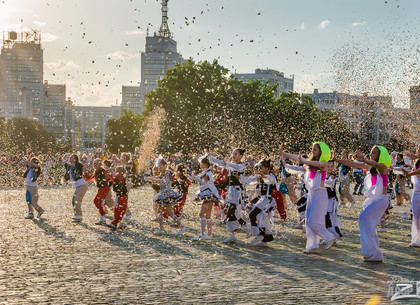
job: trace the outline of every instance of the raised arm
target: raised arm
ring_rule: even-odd
[[[386,165],[383,164],[367,158],[366,157],[360,150],[357,150],[356,153],[356,157],[359,161],[363,162],[368,165],[377,169],[378,169],[381,174],[385,174],[387,173],[387,169]]]
[[[363,163],[356,162],[346,159],[340,159],[336,158],[335,148],[333,151],[332,157],[333,161],[337,162],[338,163],[352,168],[356,168],[366,170],[368,169],[366,165]]]
[[[293,160],[298,161],[299,157],[300,156],[296,155],[290,153],[284,152],[283,148],[283,144],[281,144],[279,149],[279,153],[280,155]]]

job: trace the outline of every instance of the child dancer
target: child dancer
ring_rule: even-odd
[[[161,235],[165,233],[164,228],[164,219],[163,215],[166,209],[167,216],[172,218],[173,214],[173,205],[182,200],[182,196],[173,190],[171,188],[172,179],[171,174],[167,168],[167,162],[161,157],[159,157],[154,165],[157,167],[160,174],[159,178],[151,177],[147,179],[153,182],[159,183],[160,187],[159,191],[154,198],[154,200],[158,206],[158,217],[159,229],[154,233],[157,235]],[[182,234],[184,229],[181,223],[181,218],[177,218],[177,224],[180,229],[176,234]]]
[[[415,160],[413,170],[410,172],[406,170],[406,177],[409,178],[411,177],[411,180],[413,184],[413,192],[411,201],[412,205],[412,222],[411,233],[412,239],[410,245],[412,247],[420,247],[420,143],[417,148],[416,154],[408,154],[411,159]]]
[[[326,171],[327,163],[330,158],[330,149],[324,142],[314,142],[312,149],[312,153],[309,160],[303,159],[300,154],[297,156],[283,151],[283,146],[280,147],[280,154],[290,159],[295,160],[308,166],[305,172],[305,184],[308,191],[306,210],[306,231],[307,239],[306,248],[303,252],[308,254],[316,252],[319,246],[320,238],[321,238],[326,242],[325,249],[329,249],[334,244],[335,238],[325,227],[325,217],[328,207],[328,195],[325,186]]]
[[[93,161],[94,173],[90,177],[86,177],[88,181],[94,178],[97,186],[98,187],[98,191],[93,201],[98,210],[100,214],[100,220],[94,224],[98,225],[106,225],[106,214],[104,209],[103,202],[108,196],[110,192],[109,182],[110,180],[109,176],[105,169],[102,166],[102,161],[98,158]]]
[[[211,214],[214,201],[218,201],[223,200],[219,194],[217,189],[214,184],[213,174],[210,168],[210,161],[206,158],[201,158],[200,162],[200,166],[203,171],[197,176],[190,176],[190,179],[197,181],[200,185],[200,190],[196,197],[196,201],[202,201],[202,204],[199,216],[201,224],[201,231],[199,235],[192,240],[196,240],[205,239],[212,239],[212,223]],[[207,228],[207,235],[206,232],[206,226]]]
[[[233,150],[231,158],[233,162],[229,163],[215,158],[208,152],[208,158],[210,162],[224,168],[228,169],[229,181],[229,185],[226,198],[227,210],[227,229],[230,235],[224,242],[228,243],[235,242],[237,238],[234,232],[241,227],[241,225],[246,223],[241,216],[241,207],[243,191],[243,187],[240,181],[242,175],[244,175],[245,170],[245,166],[241,161],[246,150],[237,148],[238,149]]]
[[[182,195],[182,200],[174,206],[174,215],[172,216],[174,223],[177,223],[178,218],[182,218],[182,212],[187,198],[188,190],[189,186],[191,185],[191,181],[189,180],[185,174],[185,171],[183,166],[178,164],[177,169],[177,170],[175,174],[175,179],[172,183],[172,187],[181,195]],[[184,232],[184,227],[180,228],[180,231],[182,228],[182,231],[178,233],[180,234]]]
[[[44,209],[38,205],[38,187],[37,180],[41,172],[40,163],[38,159],[33,156],[30,161],[26,163],[27,168],[23,176],[26,180],[26,201],[28,205],[28,210],[29,212],[25,219],[34,219],[34,208],[38,212],[37,217],[39,219],[44,212]]]
[[[304,166],[300,165],[299,166],[287,164],[285,164],[285,168],[288,172],[292,174],[299,175],[299,180],[298,184],[300,188],[300,198],[296,203],[296,208],[299,218],[299,223],[296,228],[298,229],[302,229],[305,234],[306,232],[306,228],[304,227],[305,223],[306,206],[307,202],[308,192],[305,185],[305,180],[304,178],[305,170]],[[306,157],[305,155],[304,158]]]
[[[327,174],[328,178],[325,182],[326,187],[328,196],[328,208],[326,216],[326,227],[333,235],[336,240],[340,239],[343,235],[341,231],[341,224],[338,218],[338,200],[336,192],[336,181],[337,181],[336,177],[332,174],[334,170],[334,161],[330,160],[327,166]]]
[[[270,228],[270,214],[276,204],[276,203],[273,197],[273,190],[278,188],[275,176],[271,172],[271,161],[264,159],[259,162],[261,168],[260,173],[256,177],[259,182],[260,187],[259,188],[261,196],[259,200],[255,204],[249,215],[253,235],[255,235],[251,242],[256,244],[256,246],[267,246],[267,242],[274,241],[273,234]]]
[[[350,193],[350,179],[349,174],[351,170],[351,168],[345,165],[341,164],[339,167],[339,178],[340,182],[339,186],[340,202],[343,207],[347,206],[346,205],[346,199],[350,202],[351,206],[352,207],[353,207],[355,203],[355,199],[353,197]],[[342,159],[346,159],[347,158],[346,153],[342,153]]]
[[[371,262],[379,262],[383,261],[383,255],[379,247],[379,240],[376,229],[376,226],[380,221],[388,206],[388,196],[387,192],[388,182],[388,169],[391,164],[391,159],[386,148],[381,146],[374,146],[370,153],[370,158],[367,158],[360,150],[356,151],[356,157],[359,162],[355,162],[347,160],[340,160],[333,158],[337,162],[354,168],[369,170],[364,182],[365,186],[365,196],[367,197],[363,204],[363,210],[359,217],[360,240],[364,261]]]
[[[227,170],[223,168],[222,167],[219,171],[214,183],[217,189],[219,194],[223,199],[223,201],[226,197],[226,193],[228,188],[228,183],[229,179]],[[223,219],[225,214],[226,209],[225,208],[225,204],[221,204],[223,203],[217,200],[214,204],[214,215],[219,218]]]
[[[106,225],[113,229],[122,228],[126,226],[118,226],[118,225],[126,211],[128,202],[128,191],[125,177],[124,176],[125,170],[123,166],[117,166],[116,171],[117,174],[114,178],[113,189],[116,194],[115,204],[114,211],[114,220],[109,224]]]
[[[77,223],[82,221],[82,211],[81,207],[84,196],[87,190],[86,182],[83,177],[84,166],[79,162],[78,156],[74,154],[70,158],[69,163],[64,164],[66,170],[65,179],[72,181],[72,186],[75,190],[72,201],[72,203],[74,210],[74,216],[72,222]]]

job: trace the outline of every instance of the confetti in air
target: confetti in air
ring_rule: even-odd
[[[164,109],[160,107],[156,107],[153,114],[149,117],[146,123],[146,127],[143,136],[143,140],[142,144],[140,148],[140,156],[138,162],[138,172],[141,172],[147,169],[149,165],[151,160],[154,158],[155,152],[161,136],[162,123],[165,119],[166,113]]]

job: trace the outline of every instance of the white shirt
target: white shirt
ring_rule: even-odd
[[[32,181],[32,178],[35,174],[36,169],[32,168],[28,171],[26,178],[26,185],[29,186],[37,186],[37,181]]]

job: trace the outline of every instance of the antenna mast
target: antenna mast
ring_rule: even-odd
[[[167,17],[168,11],[168,1],[170,0],[162,0],[162,23],[158,32],[158,36],[171,38],[172,36],[172,35],[169,29],[167,21],[168,19],[168,15]]]

